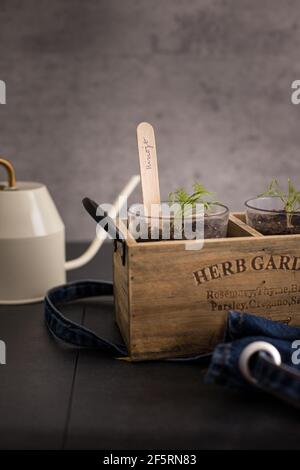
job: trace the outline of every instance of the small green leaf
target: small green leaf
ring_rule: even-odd
[[[288,188],[287,192],[281,189],[277,179],[272,179],[267,191],[257,196],[260,197],[266,197],[271,196],[280,198],[284,205],[284,210],[289,213],[299,211],[300,207],[300,190],[297,190],[291,179],[292,178],[288,178]]]
[[[218,203],[218,201],[212,200],[214,194],[206,189],[201,183],[194,183],[192,187],[193,189],[193,193],[189,195],[182,187],[169,194],[169,202],[173,203],[178,202],[181,206],[183,213],[185,212],[185,206],[190,206],[193,208],[198,204],[203,204],[205,211],[212,205]]]

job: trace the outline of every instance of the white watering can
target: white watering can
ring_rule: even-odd
[[[8,183],[0,182],[0,304],[19,304],[30,303],[42,300],[49,289],[66,282],[66,271],[82,267],[95,256],[106,237],[105,231],[102,235],[97,235],[85,253],[78,258],[70,261],[65,262],[65,230],[63,222],[47,189],[43,184],[31,182],[16,182],[15,172],[11,163],[4,159],[0,158],[0,165],[7,169]],[[118,204],[119,198],[128,198],[140,181],[140,177],[136,175],[131,178],[115,202],[114,207],[117,211],[120,209]],[[107,214],[112,216],[112,212]]]

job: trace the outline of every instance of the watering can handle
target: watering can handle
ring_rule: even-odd
[[[1,158],[0,159],[0,166],[2,166],[6,169],[8,176],[8,188],[11,189],[15,189],[16,185],[16,178],[15,171],[13,166],[8,160]]]
[[[65,264],[65,268],[67,271],[79,268],[83,266],[89,262],[97,253],[101,247],[103,243],[107,237],[107,233],[103,230],[102,233],[98,233],[86,251],[79,257],[73,260],[67,261]],[[139,183],[140,181],[140,175],[134,175],[128,182],[115,201],[113,205],[107,215],[111,218],[114,216],[114,212],[118,214],[121,208],[120,205],[123,202],[128,199],[131,194]]]

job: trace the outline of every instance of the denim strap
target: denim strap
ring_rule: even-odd
[[[228,316],[227,327],[225,331],[224,343],[216,346],[213,354],[202,354],[192,357],[170,359],[167,361],[182,362],[195,361],[204,364],[210,363],[206,379],[206,383],[216,383],[245,389],[254,388],[244,378],[239,368],[239,357],[246,346],[255,341],[267,341],[277,348],[280,353],[283,363],[278,367],[266,354],[261,352],[257,354],[251,368],[251,373],[256,382],[254,386],[259,389],[272,394],[296,406],[300,405],[300,364],[294,365],[291,360],[291,342],[296,339],[300,339],[300,328],[293,327],[252,315],[231,311]],[[58,308],[62,303],[91,297],[108,296],[113,296],[113,286],[112,282],[87,280],[74,282],[51,289],[45,297],[45,318],[47,326],[54,336],[65,342],[79,347],[99,350],[119,356],[127,356],[128,352],[125,344],[117,344],[98,336],[87,328],[66,318]]]
[[[257,358],[253,367],[252,375],[255,379],[257,383],[256,386],[266,392],[273,394],[278,398],[282,399],[299,408],[300,406],[300,373],[294,366],[293,368],[284,364],[279,366],[275,365],[271,358],[264,353],[260,353]]]
[[[215,347],[210,365],[205,379],[207,383],[214,383],[246,390],[254,387],[274,395],[298,407],[300,406],[300,362],[295,363],[292,358],[294,350],[292,346],[293,342],[300,339],[300,328],[267,319],[263,317],[233,311],[229,311],[227,325],[225,333],[224,342]],[[251,362],[251,376],[255,379],[255,383],[249,383],[244,377],[239,366],[239,360],[242,353],[248,345],[258,341],[267,342],[274,346],[280,353],[282,364],[278,367],[266,353],[260,352],[256,354]]]
[[[74,282],[50,289],[45,298],[45,319],[48,328],[54,336],[67,343],[84,348],[96,349],[123,356],[127,356],[127,347],[123,344],[117,344],[98,336],[87,328],[77,323],[66,318],[61,312],[58,307],[59,304],[84,298],[104,296],[113,296],[113,283],[106,281],[100,281],[89,280]]]
[[[128,351],[125,344],[117,344],[98,336],[87,328],[65,317],[58,307],[63,303],[91,297],[108,296],[113,296],[113,283],[106,281],[84,280],[70,283],[50,289],[47,294],[44,300],[45,308],[45,318],[46,324],[51,333],[57,338],[69,344],[84,348],[101,350],[109,353],[128,358]],[[176,362],[195,362],[207,365],[208,364],[212,354],[201,354],[190,357],[163,359],[163,361]]]

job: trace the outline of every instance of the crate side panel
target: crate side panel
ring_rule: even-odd
[[[148,251],[141,249],[134,250],[131,254],[131,347],[132,355],[135,359],[187,355],[211,350],[221,340],[228,310],[248,311],[291,324],[300,324],[299,308],[300,304],[300,249],[299,238],[286,241],[276,239],[270,244],[267,238],[263,238],[239,240],[231,245],[215,244],[198,251],[186,251],[183,246],[177,245],[172,252],[169,245],[165,251],[163,244],[155,250]]]
[[[114,270],[114,296],[115,312],[116,320],[128,349],[130,349],[130,328],[129,305],[129,290],[128,267],[127,263],[123,264],[122,259],[122,255],[118,247],[114,254],[113,258]]]

